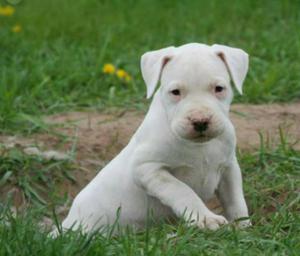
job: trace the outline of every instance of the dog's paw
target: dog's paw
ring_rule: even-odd
[[[196,219],[198,220],[193,221],[192,224],[197,226],[201,229],[205,229],[216,230],[222,226],[228,224],[228,222],[224,216],[214,214],[210,214],[208,215],[200,216]]]
[[[250,220],[249,219],[246,219],[242,220],[236,220],[235,223],[236,226],[241,229],[247,228],[252,226],[252,224]]]
[[[60,234],[59,230],[56,228],[55,228],[50,232],[48,233],[48,237],[53,239],[57,238]]]

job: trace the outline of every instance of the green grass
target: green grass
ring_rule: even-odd
[[[136,233],[129,229],[125,230],[118,236],[103,236],[99,233],[86,236],[76,232],[68,232],[56,239],[47,238],[47,233],[38,224],[44,214],[49,212],[46,206],[35,206],[24,214],[21,213],[15,216],[9,212],[7,205],[2,205],[1,209],[0,242],[1,240],[0,255],[173,255],[298,255],[300,248],[300,218],[299,214],[300,208],[300,196],[299,192],[300,182],[299,178],[300,164],[300,153],[294,150],[283,141],[277,150],[272,150],[262,146],[259,151],[254,153],[245,153],[239,156],[244,175],[244,184],[247,201],[250,208],[253,227],[241,231],[232,226],[226,226],[215,232],[198,230],[197,228],[188,228],[182,223],[175,225],[164,223],[150,227],[142,232]],[[175,232],[176,236],[172,238],[168,236]]]
[[[257,103],[279,101],[289,102],[300,98],[300,31],[300,1],[251,1],[253,0],[223,2],[215,0],[191,1],[160,1],[156,0],[126,1],[117,0],[105,1],[96,0],[58,1],[23,0],[16,8],[16,13],[11,17],[0,17],[0,129],[4,131],[16,131],[29,124],[21,114],[23,113],[36,116],[55,112],[88,107],[102,109],[111,106],[129,107],[145,107],[145,91],[139,68],[139,57],[146,51],[164,47],[170,45],[178,45],[195,41],[209,44],[218,43],[231,45],[245,49],[251,55],[250,71],[245,84],[245,93],[243,97],[237,97],[237,101]],[[102,67],[107,61],[129,72],[134,79],[131,84],[125,84],[116,79],[107,78],[102,73]],[[13,33],[10,28],[19,23],[22,27],[21,33]],[[5,4],[5,0],[0,0],[0,3]]]
[[[56,184],[64,180],[75,182],[74,178],[69,170],[76,168],[70,160],[54,161],[56,160],[47,160],[39,156],[29,155],[25,154],[22,150],[17,148],[7,149],[2,145],[0,143],[0,187],[2,192],[8,190],[4,198],[2,194],[1,198],[4,202],[9,203],[14,199],[14,194],[8,191],[17,190],[19,198],[24,198],[24,202],[20,203],[24,205],[28,203],[34,206],[43,206],[47,205],[50,198],[54,198],[56,194],[55,192]]]

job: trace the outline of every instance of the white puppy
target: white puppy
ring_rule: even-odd
[[[248,211],[243,194],[241,173],[235,154],[236,140],[234,128],[229,119],[229,108],[234,94],[230,85],[230,76],[240,94],[248,68],[248,55],[242,50],[220,45],[207,46],[203,44],[193,43],[177,47],[170,47],[155,51],[145,53],[141,59],[142,74],[147,86],[147,97],[151,98],[159,81],[161,85],[155,94],[149,110],[143,122],[128,144],[76,197],[68,215],[62,224],[63,229],[76,229],[80,226],[87,232],[115,222],[119,208],[118,224],[141,227],[145,224],[149,210],[155,220],[174,216],[181,217],[201,228],[216,229],[222,225],[239,218],[248,216]],[[226,218],[209,210],[204,203],[217,193],[224,209]],[[242,225],[250,225],[250,220],[243,220]]]

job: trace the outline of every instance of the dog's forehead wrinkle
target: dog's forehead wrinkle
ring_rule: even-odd
[[[230,78],[228,72],[226,68],[222,62],[215,54],[210,51],[204,50],[193,49],[191,50],[187,50],[187,52],[184,51],[176,54],[176,56],[167,64],[162,73],[161,80],[161,84],[167,84],[175,80],[182,81],[187,84],[187,83],[191,86],[207,85],[212,83],[217,80],[221,80],[229,84]]]

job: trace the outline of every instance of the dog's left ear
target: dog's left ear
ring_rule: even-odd
[[[174,55],[175,47],[171,46],[173,47],[169,47],[154,51],[151,51],[146,53],[142,55],[141,60],[141,69],[142,75],[147,87],[147,98],[150,98],[152,96],[159,81],[164,67],[167,63],[173,56]]]
[[[248,54],[244,51],[243,50],[222,45],[215,44],[211,46],[216,53],[222,60],[225,64],[228,70],[232,80],[236,87],[236,88],[241,95],[242,93],[242,86],[248,70],[249,60]]]

